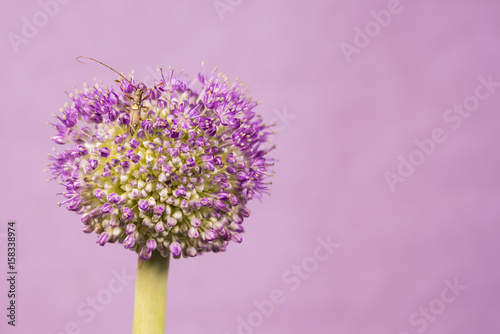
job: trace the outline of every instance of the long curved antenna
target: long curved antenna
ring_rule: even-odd
[[[91,60],[100,64],[115,72],[116,73],[124,79],[131,85],[135,88],[133,89],[137,89],[129,80],[120,73],[111,67],[97,60],[90,57],[82,56],[80,56],[76,58],[77,61],[83,64],[85,64],[85,63],[80,61],[79,58],[85,58]]]
[[[83,56],[79,56],[75,58],[79,62],[83,64],[86,64],[78,59],[83,58],[91,60],[100,64],[115,72],[116,73],[124,79],[132,86],[137,90],[137,87],[131,83],[131,81],[125,77],[120,73],[111,67],[102,62],[97,60],[90,57]],[[168,98],[163,95],[159,89],[158,90],[159,94],[169,103],[172,105],[174,104],[168,99]],[[147,88],[147,90],[152,90],[152,88]],[[163,77],[163,79],[166,84],[166,81]]]

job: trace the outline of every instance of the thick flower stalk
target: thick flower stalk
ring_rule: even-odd
[[[66,151],[50,156],[53,179],[59,179],[66,189],[62,194],[66,199],[60,203],[66,205],[67,209],[80,214],[84,233],[97,233],[97,243],[102,246],[108,243],[121,243],[125,247],[138,253],[142,262],[150,259],[155,250],[164,257],[193,257],[200,253],[225,251],[229,241],[242,242],[242,221],[251,214],[246,204],[253,198],[260,198],[266,193],[272,160],[265,156],[271,149],[266,144],[272,131],[254,111],[257,103],[248,98],[241,82],[230,83],[225,76],[215,70],[209,75],[199,74],[197,78],[186,83],[170,69],[151,87],[136,83],[131,75],[128,80],[122,78],[117,91],[98,83],[69,95],[72,101],[61,109],[63,115],[56,115],[61,124],[51,124],[58,130],[52,141],[66,146]],[[134,95],[138,89],[144,89],[139,108],[140,122],[134,130],[130,123]]]

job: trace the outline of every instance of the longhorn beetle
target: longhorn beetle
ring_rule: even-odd
[[[142,102],[147,99],[149,95],[143,98],[144,91],[149,89],[147,88],[138,88],[131,83],[127,78],[117,71],[111,67],[95,59],[88,57],[84,56],[80,56],[75,59],[80,62],[79,58],[85,58],[91,60],[100,64],[115,72],[128,82],[134,89],[133,97],[126,94],[127,97],[132,100],[130,107],[130,122],[128,126],[128,131],[132,137],[137,129],[140,119],[140,112],[142,108],[148,108],[142,106]],[[116,82],[120,82],[119,80],[115,80]],[[167,98],[166,101],[170,102]]]

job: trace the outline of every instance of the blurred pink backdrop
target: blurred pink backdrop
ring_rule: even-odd
[[[67,100],[65,93],[96,77],[110,84],[117,75],[98,64],[80,65],[74,58],[81,55],[94,57],[125,73],[134,68],[138,78],[147,78],[157,66],[172,67],[196,76],[203,59],[208,67],[218,66],[233,80],[238,77],[250,87],[265,120],[278,123],[275,175],[271,195],[252,205],[242,245],[231,244],[226,253],[172,261],[167,306],[167,333],[351,333],[355,334],[472,333],[492,334],[500,331],[499,219],[500,215],[500,109],[500,3],[492,0],[432,1],[417,0],[299,1],[100,1],[58,0],[25,1],[3,0],[1,77],[2,105],[0,132],[2,144],[0,237],[2,333],[131,333],[136,255],[116,245],[97,247],[95,235],[83,235],[78,215],[56,206],[58,185],[42,172],[51,148],[52,129],[45,125]],[[7,325],[6,243],[7,221],[16,220],[18,251],[17,320],[15,328]]]

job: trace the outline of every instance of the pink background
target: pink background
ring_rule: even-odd
[[[252,90],[252,97],[262,101],[259,109],[265,120],[279,124],[279,134],[275,136],[277,164],[270,197],[252,204],[243,244],[231,244],[226,253],[172,261],[167,308],[167,333],[369,333],[373,334],[434,333],[498,333],[500,329],[500,272],[499,268],[500,166],[500,86],[455,129],[442,118],[447,109],[473,96],[481,76],[500,82],[500,2],[491,0],[445,1],[401,0],[400,10],[381,31],[372,30],[371,43],[347,60],[340,48],[342,42],[354,44],[355,30],[374,20],[371,12],[386,9],[389,1],[225,1],[232,10],[218,15],[211,1],[71,1],[58,7],[57,12],[15,51],[7,33],[22,34],[23,16],[30,21],[43,9],[37,1],[3,0],[1,25],[1,78],[2,104],[0,131],[2,145],[0,255],[3,278],[6,271],[6,222],[13,218],[17,223],[18,261],[18,315],[16,328],[6,326],[6,280],[1,278],[1,333],[131,333],[135,280],[114,281],[114,271],[135,275],[136,255],[116,245],[97,247],[95,235],[83,235],[78,215],[57,206],[59,186],[42,172],[52,145],[49,138],[55,132],[45,124],[67,99],[65,92],[96,77],[110,83],[117,75],[97,64],[82,65],[75,61],[76,55],[92,56],[126,73],[133,68],[141,79],[157,66],[174,67],[196,76],[203,59],[209,69],[216,65],[232,79],[241,78]],[[419,157],[415,140],[429,139],[434,128],[441,128],[446,138],[405,181],[390,189],[383,173],[397,173],[399,158]],[[254,303],[268,299],[274,289],[282,291],[285,300],[265,316],[260,316]],[[328,238],[341,245],[321,263],[313,259],[319,238]],[[104,301],[92,319],[76,310],[87,310],[89,297]],[[311,271],[305,280],[290,271],[293,265],[304,265]],[[445,289],[444,280],[467,287],[457,295]],[[435,313],[429,321],[417,314],[430,307]],[[239,317],[256,325],[242,330]],[[416,311],[418,326],[409,320]]]

